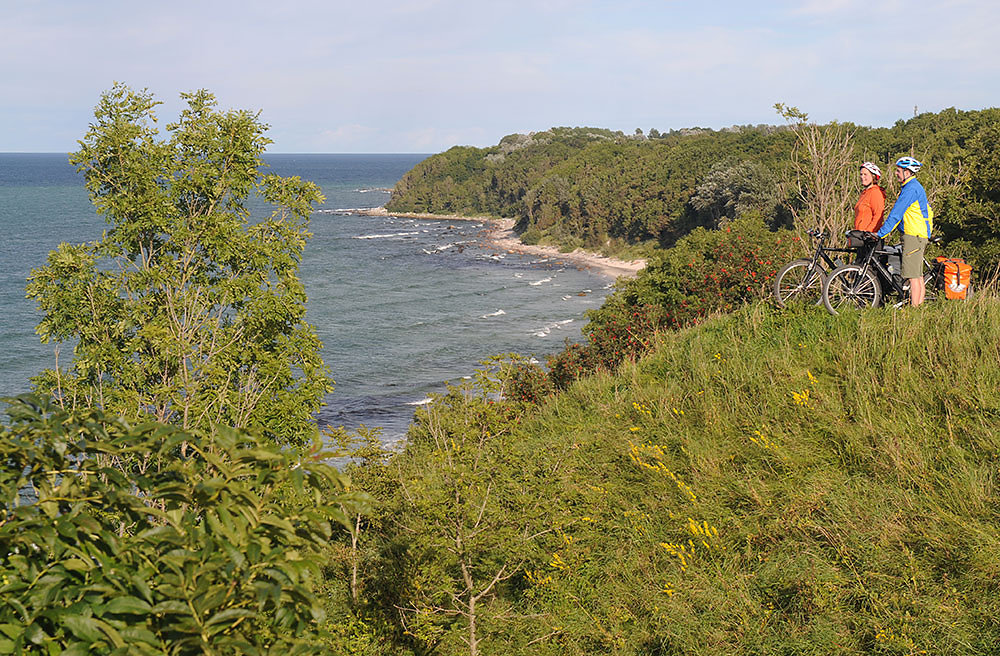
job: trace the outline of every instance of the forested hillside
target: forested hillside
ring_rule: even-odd
[[[981,267],[995,263],[1000,250],[1000,151],[1000,110],[962,111],[951,109],[921,115],[888,128],[868,128],[847,123],[817,126],[798,120],[782,126],[743,126],[718,131],[699,129],[633,135],[588,128],[555,128],[545,132],[509,135],[491,148],[456,147],[425,160],[398,183],[387,207],[392,211],[490,215],[515,218],[524,242],[553,242],[567,248],[580,246],[615,253],[636,245],[667,246],[697,226],[715,227],[729,219],[759,213],[771,226],[795,224],[811,228],[813,207],[797,191],[797,182],[815,171],[836,178],[843,228],[849,225],[848,208],[857,200],[857,165],[866,160],[875,161],[884,169],[883,183],[894,198],[891,163],[901,155],[912,154],[926,164],[920,175],[937,213],[937,232]],[[846,165],[828,154],[806,152],[797,136],[811,130],[838,149]]]

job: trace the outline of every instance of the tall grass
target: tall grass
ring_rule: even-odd
[[[523,427],[517,442],[525,480],[549,506],[518,602],[532,622],[523,632],[522,653],[709,654],[1000,654],[1000,303],[992,292],[970,301],[931,303],[917,310],[879,310],[833,318],[813,308],[783,313],[761,302],[689,330],[663,335],[652,355],[617,372],[585,379],[554,399]],[[517,638],[507,648],[517,653]]]

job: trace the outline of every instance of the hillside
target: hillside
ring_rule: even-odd
[[[378,573],[365,583],[375,615],[401,622],[400,643],[417,653],[606,654],[992,654],[1000,650],[1000,427],[1000,302],[990,296],[968,303],[936,303],[915,311],[878,310],[834,318],[817,309],[788,314],[760,302],[694,327],[662,335],[654,352],[614,374],[586,378],[527,413],[468,393],[455,393],[419,415],[407,448],[383,470],[383,481],[397,481],[385,494],[368,571]]]

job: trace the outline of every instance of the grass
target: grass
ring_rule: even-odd
[[[524,639],[547,635],[522,652],[538,654],[992,654],[1000,652],[1000,429],[1000,303],[990,293],[968,303],[936,303],[915,311],[878,310],[832,318],[816,308],[787,313],[761,303],[682,332],[663,335],[655,353],[617,373],[585,379],[547,404],[521,428],[516,442],[525,484],[532,486],[545,509],[545,527],[518,602],[525,615],[536,618]]]

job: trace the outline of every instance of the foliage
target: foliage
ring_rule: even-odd
[[[766,216],[776,216],[776,208],[780,201],[777,180],[772,172],[758,162],[746,161],[742,162],[719,162],[709,171],[698,185],[690,201],[691,206],[705,217],[705,225],[712,227],[721,227],[728,219],[745,217],[751,213]]]
[[[347,521],[343,510],[362,498],[345,493],[342,476],[316,451],[300,454],[271,445],[250,434],[218,426],[211,434],[152,423],[134,426],[94,409],[72,413],[27,395],[10,403],[11,422],[0,429],[2,459],[0,523],[0,653],[81,654],[244,654],[319,653],[317,633],[323,610],[312,592],[320,562],[318,554],[331,536],[331,523]],[[142,464],[128,476],[115,463],[131,457]]]
[[[517,615],[504,591],[518,574],[532,536],[526,528],[535,499],[526,496],[511,459],[511,432],[521,416],[515,407],[491,399],[484,389],[451,388],[446,396],[418,411],[404,450],[389,463],[398,489],[388,501],[380,531],[381,553],[369,569],[376,574],[366,587],[376,610],[399,626],[402,640],[420,653],[493,653],[517,627]]]
[[[218,111],[213,96],[204,91],[181,95],[187,104],[178,121],[167,125],[168,138],[160,140],[153,96],[118,85],[102,96],[92,125],[70,160],[83,174],[93,203],[111,227],[101,239],[85,245],[61,244],[29,278],[28,296],[36,300],[43,316],[36,330],[44,342],[74,342],[72,365],[50,369],[36,378],[36,389],[68,408],[98,407],[134,420],[154,419],[187,429],[206,428],[217,423],[257,429],[276,441],[305,442],[314,428],[312,415],[332,386],[319,355],[320,344],[314,329],[305,320],[305,292],[296,272],[306,242],[309,213],[322,196],[315,184],[262,173],[266,126],[250,111]],[[269,207],[270,217],[251,220],[251,207]]]
[[[630,245],[653,240],[666,245],[705,220],[688,204],[693,192],[713,163],[737,158],[749,162],[757,206],[769,191],[761,188],[769,176],[763,172],[776,166],[791,147],[789,130],[761,127],[716,132],[699,130],[673,133],[650,140],[589,128],[555,128],[547,132],[505,137],[498,146],[485,149],[456,148],[429,158],[417,166],[398,183],[387,206],[392,211],[487,214],[518,218],[518,228],[533,242],[555,243],[567,247],[582,247],[618,253]]]
[[[504,402],[516,410],[524,410],[541,402],[555,391],[544,369],[532,358],[527,358],[514,353],[494,356],[480,363],[481,367],[477,370],[475,378],[480,390],[491,397]]]

